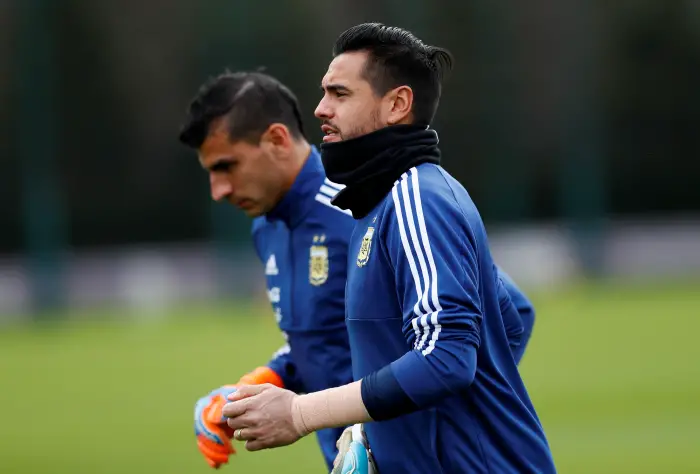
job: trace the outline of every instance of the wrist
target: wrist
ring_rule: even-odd
[[[309,429],[304,420],[304,411],[308,411],[308,407],[304,407],[308,402],[308,398],[305,399],[306,395],[295,395],[292,401],[292,419],[294,427],[299,435],[303,437],[311,433],[313,430]]]
[[[293,399],[292,406],[293,423],[299,434],[304,436],[314,431],[326,428],[340,427],[358,423],[373,421],[367,412],[362,400],[361,389],[361,380],[350,384],[321,391],[297,396]]]

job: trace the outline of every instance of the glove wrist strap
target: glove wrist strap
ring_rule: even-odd
[[[245,375],[238,381],[237,385],[259,385],[268,383],[284,389],[284,384],[282,378],[274,371],[268,367],[262,366],[264,367],[259,367]]]

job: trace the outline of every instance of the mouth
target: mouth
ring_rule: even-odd
[[[324,134],[323,141],[325,143],[332,142],[341,141],[341,137],[339,131],[329,125],[324,125],[320,128]]]
[[[235,206],[243,210],[248,210],[253,207],[254,203],[252,200],[248,199],[240,199],[235,202]]]

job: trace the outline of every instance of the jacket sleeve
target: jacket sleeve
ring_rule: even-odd
[[[527,297],[520,289],[506,272],[499,268],[498,271],[498,276],[512,303],[514,310],[510,310],[507,316],[504,312],[504,321],[509,339],[511,341],[511,335],[515,338],[515,332],[511,326],[512,334],[508,333],[508,326],[506,319],[511,320],[511,325],[516,323],[512,322],[513,316],[513,312],[515,312],[520,321],[520,325],[522,328],[517,343],[511,342],[512,351],[516,364],[520,363],[532,334],[535,318],[535,310],[533,305]]]
[[[284,344],[280,349],[275,352],[266,366],[276,373],[282,380],[284,387],[285,388],[299,394],[304,391],[303,384],[299,376],[296,365],[293,360],[289,344]]]
[[[285,343],[280,349],[276,351],[266,365],[269,368],[277,374],[281,378],[285,388],[297,392],[303,391],[302,383],[292,356],[290,345]],[[260,241],[263,237],[261,230],[263,222],[261,217],[254,220],[251,233],[254,247],[259,260],[264,264],[264,259],[260,251]],[[286,340],[286,334],[283,334]]]
[[[514,357],[518,351],[521,344],[521,340],[524,329],[522,319],[506,287],[505,281],[498,275],[496,266],[494,264],[494,272],[499,302],[499,306],[505,331],[511,351]]]
[[[392,207],[384,213],[382,238],[387,255],[394,268],[397,292],[403,312],[404,333],[412,349],[401,358],[363,379],[362,391],[363,401],[372,419],[387,419],[431,406],[449,396],[459,393],[470,386],[475,376],[477,351],[480,344],[480,327],[482,318],[479,281],[478,243],[467,219],[451,193],[421,185],[415,170],[398,183],[392,191]]]

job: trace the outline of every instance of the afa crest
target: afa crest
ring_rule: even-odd
[[[329,270],[328,249],[325,244],[325,235],[315,235],[313,238],[313,244],[310,248],[309,273],[309,280],[312,285],[319,286],[325,283],[328,278]]]
[[[358,251],[357,262],[358,267],[363,267],[368,262],[371,250],[373,234],[374,234],[374,227],[368,227],[368,228],[362,240],[359,252]]]

